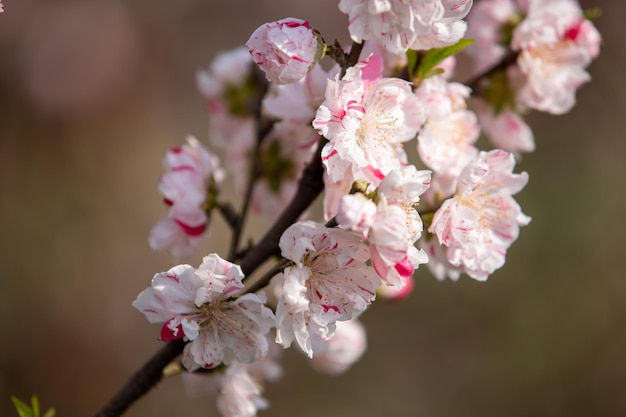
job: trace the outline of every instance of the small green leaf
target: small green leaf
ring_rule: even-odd
[[[20,417],[34,417],[34,415],[30,407],[13,395],[11,398],[14,406],[16,409]]]
[[[43,416],[44,417],[55,417],[55,409],[53,408],[49,408]]]
[[[432,70],[445,59],[461,51],[470,45],[474,43],[474,39],[461,39],[460,41],[453,45],[441,48],[436,48],[426,51],[420,63],[417,72],[418,79],[424,79],[437,73]]]
[[[33,414],[35,417],[39,417],[40,416],[40,412],[39,401],[37,397],[33,395],[31,398],[31,401]]]
[[[414,77],[418,62],[418,52],[414,50],[407,50],[406,54],[407,58],[407,70],[410,81]]]
[[[598,7],[594,7],[596,8],[585,9],[583,12],[583,17],[588,20],[595,20],[602,16],[602,9]]]

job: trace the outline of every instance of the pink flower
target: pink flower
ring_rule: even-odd
[[[151,247],[155,250],[169,249],[175,257],[183,257],[191,255],[199,245],[207,227],[208,216],[206,204],[209,192],[215,192],[215,185],[222,181],[224,174],[219,165],[219,159],[205,148],[194,137],[187,137],[187,143],[183,147],[170,150],[163,161],[166,171],[161,178],[159,185],[159,190],[163,196],[164,201],[169,208],[168,213],[150,232],[149,241]]]
[[[239,266],[226,261],[214,253],[204,257],[203,262],[197,270],[189,265],[179,265],[166,272],[155,274],[150,287],[144,290],[131,305],[143,313],[151,323],[164,323],[161,330],[161,340],[170,340],[180,338],[191,341],[184,347],[183,362],[187,369],[193,370],[199,367],[212,368],[223,362],[228,364],[235,360],[245,363],[257,362],[267,353],[268,347],[265,335],[273,327],[274,315],[264,304],[264,300],[255,294],[246,294],[232,301],[232,296],[243,289],[243,274]]]
[[[513,34],[512,49],[520,51],[518,65],[526,79],[517,96],[517,101],[520,105],[555,114],[564,114],[575,104],[575,90],[591,78],[585,69],[599,53],[600,35],[591,22],[584,19],[579,4],[572,0],[555,0],[548,3],[535,0],[531,2],[527,17],[515,28]]]
[[[267,23],[257,28],[246,43],[253,60],[266,75],[268,81],[278,84],[285,84],[294,83],[304,78],[321,57],[323,53],[323,43],[319,37],[306,21],[294,18],[287,18],[278,21]]]
[[[330,339],[334,335],[335,322],[350,320],[366,309],[375,297],[375,292],[381,282],[373,269],[365,264],[368,258],[366,248],[358,237],[347,231],[331,228],[309,221],[295,223],[282,234],[279,244],[282,252],[282,256],[295,262],[295,266],[286,268],[281,276],[282,282],[282,294],[278,302],[276,311],[277,329],[276,342],[288,348],[294,340],[310,358],[313,354],[310,336],[312,332],[325,339]]]
[[[474,145],[479,136],[479,128],[475,114],[466,109],[466,100],[470,94],[470,89],[460,83],[449,83],[443,76],[429,77],[422,82],[415,95],[425,103],[427,118],[426,122],[418,135],[417,147],[420,157],[425,164],[438,174],[457,176],[463,168],[468,163],[477,155],[478,151]]]
[[[415,248],[413,244],[421,235],[423,228],[422,222],[414,206],[430,184],[430,171],[418,171],[412,164],[400,170],[393,171],[384,178],[376,191],[378,205],[361,194],[344,195],[340,202],[336,219],[340,226],[354,231],[362,235],[369,245],[369,251],[372,265],[385,284],[399,290],[403,287],[419,265],[427,262],[428,258],[424,252]]]
[[[325,340],[315,334],[312,335],[312,342],[313,356],[311,364],[316,370],[332,375],[339,375],[347,371],[352,365],[358,361],[365,352],[367,348],[367,342],[365,326],[357,319],[347,321],[337,322],[335,336],[329,340]]]
[[[322,149],[322,160],[331,181],[336,182],[342,179],[347,169],[351,169],[356,180],[365,174],[368,180],[379,180],[392,170],[400,168],[406,160],[406,154],[402,147],[402,143],[414,138],[424,120],[424,112],[422,104],[412,91],[411,86],[408,82],[395,78],[381,78],[382,64],[381,58],[373,54],[368,60],[348,69],[342,80],[328,81],[326,99],[317,112],[312,125],[330,142]]]
[[[501,150],[496,150],[489,152],[483,152],[460,173],[455,196],[445,201],[435,215],[429,231],[437,236],[439,243],[447,247],[447,257],[450,264],[460,269],[476,280],[486,280],[488,276],[505,263],[506,250],[519,235],[519,227],[529,223],[530,218],[524,215],[512,195],[520,191],[528,182],[528,175],[524,172],[520,174],[512,174],[515,163],[513,155]]]
[[[535,150],[534,136],[532,131],[529,126],[525,123],[521,115],[508,108],[502,109],[500,113],[496,114],[494,109],[482,100],[477,100],[476,105],[476,111],[483,131],[494,145],[498,148],[512,153],[531,152]]]
[[[463,37],[466,27],[465,23],[461,21],[469,11],[472,4],[472,0],[340,0],[338,8],[349,16],[349,23],[348,28],[352,39],[356,42],[361,42],[368,39],[378,39],[390,53],[403,53],[410,49],[425,49],[453,44]]]

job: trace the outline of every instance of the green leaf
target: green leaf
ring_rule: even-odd
[[[20,417],[40,417],[40,404],[38,399],[35,395],[31,397],[31,404],[32,408],[14,396],[10,397]],[[42,417],[55,417],[55,408],[50,408]]]
[[[33,395],[31,398],[31,401],[33,414],[35,417],[39,417],[40,416],[40,412],[39,401],[37,397]]]
[[[20,417],[35,417],[30,407],[13,395],[11,398],[14,406],[16,409]]]
[[[474,39],[461,39],[460,41],[453,45],[441,48],[436,48],[426,51],[420,63],[417,72],[418,79],[424,79],[437,74],[432,70],[445,59],[461,51],[470,45],[474,43]]]
[[[55,410],[54,408],[50,408],[43,416],[44,417],[55,417]]]
[[[595,20],[602,16],[602,9],[598,7],[594,7],[596,8],[585,9],[583,12],[583,17],[588,20]]]

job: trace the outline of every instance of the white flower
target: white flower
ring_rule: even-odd
[[[513,155],[501,150],[496,150],[489,152],[483,152],[461,172],[457,184],[457,190],[454,197],[446,200],[434,216],[429,232],[436,234],[440,244],[447,246],[447,257],[450,264],[464,271],[471,277],[478,280],[486,280],[488,276],[504,264],[506,251],[513,241],[517,239],[520,226],[528,224],[531,219],[522,213],[519,206],[512,196],[521,190],[528,182],[528,175],[524,172],[520,174],[512,174],[515,163]]]
[[[381,282],[374,270],[366,265],[367,251],[358,237],[347,231],[329,228],[317,223],[306,221],[294,224],[282,234],[279,244],[282,251],[282,256],[295,262],[296,266],[286,268],[282,276],[282,295],[278,303],[276,313],[277,343],[288,348],[295,339],[304,352],[311,357],[313,353],[311,346],[310,333],[314,332],[324,339],[329,339],[333,335],[336,321],[350,320],[364,310],[375,297],[375,291]]]
[[[508,108],[504,108],[497,115],[494,109],[482,100],[476,100],[476,111],[482,130],[496,147],[512,153],[531,152],[535,150],[534,136],[532,131],[523,119],[521,115]]]
[[[242,365],[237,363],[227,368],[222,378],[222,384],[220,394],[217,399],[217,405],[220,412],[223,417],[253,417],[257,415],[257,411],[265,409],[269,406],[268,402],[262,395],[262,386],[260,382],[255,380],[248,372],[248,369]]]
[[[402,143],[414,138],[424,120],[424,112],[422,104],[414,94],[408,82],[395,78],[381,78],[382,70],[382,62],[378,56],[372,55],[368,60],[350,68],[342,79],[328,82],[325,101],[318,110],[312,125],[330,142],[322,149],[322,160],[332,182],[341,180],[347,168],[351,168],[357,179],[361,172],[382,178],[390,171],[401,167],[406,158]]]
[[[419,265],[428,262],[425,252],[415,248],[413,244],[421,235],[423,228],[421,219],[414,206],[419,202],[420,195],[424,193],[430,184],[430,171],[418,171],[412,164],[400,170],[395,170],[385,177],[377,189],[378,197],[378,205],[361,194],[344,195],[340,202],[336,219],[341,227],[360,233],[368,243],[372,266],[387,285],[399,290],[403,287]]]
[[[425,164],[438,174],[458,176],[463,167],[477,155],[478,151],[474,145],[479,136],[479,128],[475,114],[467,109],[465,100],[469,97],[470,89],[460,83],[449,83],[441,76],[426,78],[415,93],[426,105],[427,120],[418,135],[417,147],[420,157]]]
[[[338,375],[347,371],[352,365],[358,361],[365,352],[367,348],[367,342],[365,326],[357,319],[347,321],[337,322],[335,336],[329,340],[325,340],[315,334],[312,335],[312,342],[313,356],[311,364],[316,370],[332,375]]]
[[[306,21],[294,18],[287,18],[278,21],[267,23],[257,28],[246,43],[253,60],[266,75],[268,81],[278,84],[286,84],[298,82],[308,73],[321,57],[323,50],[323,45],[321,40]]]
[[[391,53],[402,53],[410,49],[424,49],[448,45],[456,43],[465,34],[465,23],[460,21],[470,11],[472,0],[340,0],[338,8],[349,16],[349,23],[348,28],[352,39],[356,42],[361,42],[368,39],[378,39]]]
[[[169,249],[172,254],[177,257],[183,257],[191,255],[198,247],[207,228],[207,209],[205,205],[209,192],[215,192],[215,185],[221,182],[224,176],[223,170],[219,167],[219,159],[205,148],[194,137],[187,137],[187,143],[183,147],[171,149],[163,160],[166,171],[161,178],[159,185],[159,190],[163,196],[165,202],[169,207],[168,214],[150,231],[149,242],[153,250],[160,250]]]
[[[534,0],[531,4],[527,16],[515,29],[513,33],[512,49],[520,51],[518,62],[521,72],[526,76],[526,80],[517,95],[517,103],[523,106],[555,114],[562,114],[570,110],[575,103],[575,93],[577,88],[591,79],[585,69],[599,53],[600,35],[591,22],[584,19],[579,4],[572,0],[553,0],[549,2]]]
[[[144,314],[151,323],[164,322],[161,332],[161,340],[181,338],[192,341],[184,347],[183,364],[190,370],[200,367],[211,368],[223,362],[227,364],[235,360],[246,363],[258,361],[267,353],[268,347],[265,335],[273,326],[274,316],[271,310],[264,305],[264,300],[255,294],[246,294],[234,300],[230,298],[243,288],[243,275],[239,266],[224,260],[214,253],[205,257],[202,264],[197,270],[188,265],[179,265],[166,272],[155,275],[149,288],[145,289],[132,304],[136,308]]]

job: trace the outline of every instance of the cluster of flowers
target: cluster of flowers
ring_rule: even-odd
[[[533,149],[532,134],[518,114],[530,108],[560,114],[573,105],[575,89],[589,78],[584,69],[598,53],[599,36],[574,0],[482,0],[469,16],[469,30],[464,20],[473,3],[469,0],[339,0],[339,9],[350,17],[348,28],[356,47],[366,42],[360,59],[346,66],[349,55],[331,46],[304,20],[289,18],[259,26],[244,47],[220,55],[196,77],[209,114],[211,144],[223,150],[238,192],[250,191],[249,209],[271,222],[292,199],[308,163],[314,163],[316,148],[324,168],[324,223],[303,219],[287,228],[278,241],[283,265],[262,284],[272,283],[271,301],[245,288],[242,268],[214,254],[206,256],[199,268],[181,264],[156,276],[133,304],[153,323],[162,323],[161,340],[185,339],[183,364],[189,371],[227,366],[225,371],[214,373],[219,380],[218,406],[224,416],[252,416],[268,404],[262,396],[262,385],[280,374],[274,342],[286,348],[295,342],[318,369],[335,374],[343,372],[364,353],[366,333],[357,318],[377,297],[400,299],[411,291],[415,269],[426,263],[436,277],[457,279],[462,273],[481,281],[503,266],[508,248],[518,237],[520,227],[529,223],[513,196],[528,183],[527,173],[514,173],[515,153]],[[150,234],[152,248],[169,249],[175,257],[187,256],[196,250],[207,226],[208,213],[215,206],[217,186],[224,175],[215,156],[192,138],[187,145],[166,154],[166,172],[158,186],[170,211]],[[478,41],[469,51],[481,60],[476,73],[484,73],[477,90],[450,80],[456,63],[453,55],[467,30]],[[483,151],[475,147],[482,127],[500,149]],[[421,168],[410,162],[405,147],[413,139]],[[326,54],[335,56],[338,64],[325,71],[317,63]],[[255,74],[254,63],[265,73],[269,88]],[[470,95],[478,93],[481,99],[470,102]],[[436,61],[428,52],[437,48]],[[407,56],[419,57],[416,65]]]

